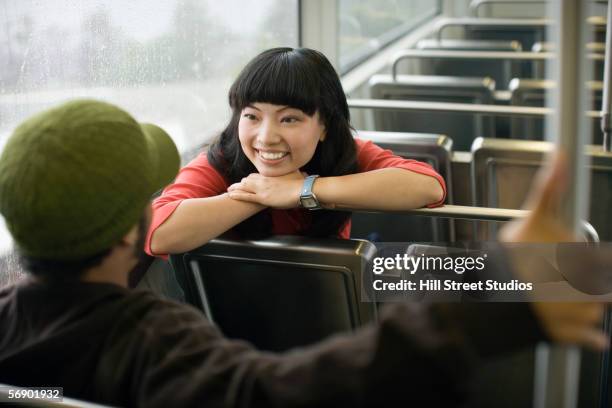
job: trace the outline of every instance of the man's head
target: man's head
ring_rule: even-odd
[[[152,194],[173,179],[178,169],[180,161],[175,145],[163,130],[151,124],[139,124],[129,114],[115,106],[97,101],[79,100],[64,104],[31,117],[18,127],[8,141],[0,157],[0,210],[20,252],[26,260],[70,269],[69,265],[87,265],[87,261],[103,257],[139,223]]]

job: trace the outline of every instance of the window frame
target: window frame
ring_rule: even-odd
[[[325,54],[341,76],[345,75],[376,54],[394,42],[419,28],[433,18],[442,14],[442,0],[436,0],[434,10],[421,16],[417,22],[407,22],[388,31],[376,39],[378,45],[374,48],[368,48],[350,57],[348,63],[344,66],[340,66],[339,25],[339,1],[319,0],[298,0],[299,33],[298,40],[301,47],[307,47],[319,50]]]

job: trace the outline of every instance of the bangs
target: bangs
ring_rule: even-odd
[[[317,103],[320,99],[320,78],[312,73],[317,71],[309,66],[313,63],[295,50],[289,49],[274,49],[261,54],[248,64],[231,87],[229,97],[230,106],[235,110],[240,111],[249,105],[258,102],[286,106],[299,109],[311,117],[318,109]]]

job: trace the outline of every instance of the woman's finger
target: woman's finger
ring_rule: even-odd
[[[228,193],[229,197],[235,200],[256,203],[258,203],[258,199],[256,194],[242,190],[235,190],[231,191],[228,191]]]
[[[258,173],[252,173],[247,176],[248,177],[243,178],[243,181],[247,182],[251,182],[256,181],[265,177]]]
[[[229,192],[233,191],[240,190],[251,193],[256,193],[256,184],[254,183],[249,183],[244,181],[240,181],[242,182],[235,183],[229,186],[227,190]]]

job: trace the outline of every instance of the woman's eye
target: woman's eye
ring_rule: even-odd
[[[242,115],[244,116],[243,117],[249,120],[255,120],[257,119],[255,115],[254,114],[246,113]]]
[[[282,119],[282,122],[289,123],[294,123],[299,121],[299,118],[295,117],[286,117]]]

